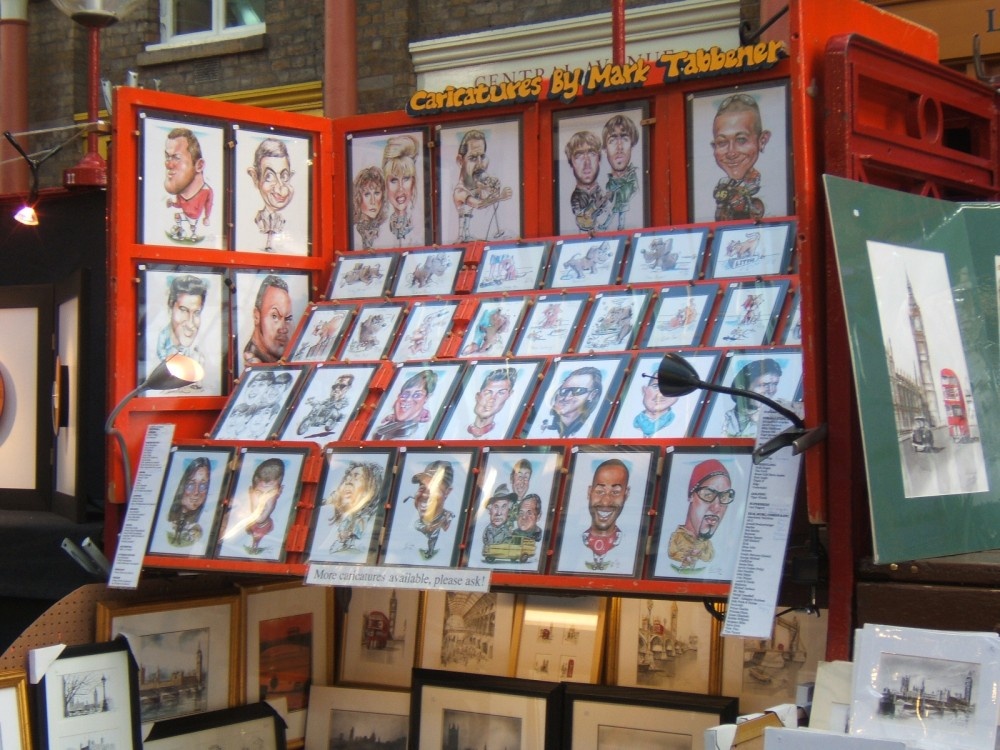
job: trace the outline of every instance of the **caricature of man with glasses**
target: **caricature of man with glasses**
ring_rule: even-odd
[[[551,430],[556,431],[560,438],[570,437],[579,432],[599,403],[603,389],[603,377],[600,370],[590,365],[573,370],[563,381],[553,394],[549,418],[544,421],[541,428],[543,432]]]
[[[679,526],[669,537],[668,557],[680,564],[673,566],[679,571],[689,571],[702,567],[699,563],[708,563],[714,558],[715,552],[711,539],[717,530],[729,506],[735,498],[735,492],[732,488],[729,472],[718,459],[708,459],[697,464],[691,473],[688,490],[688,509],[685,523]]]

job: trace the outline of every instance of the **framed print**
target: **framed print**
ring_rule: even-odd
[[[279,271],[235,270],[235,304],[234,314],[236,340],[235,369],[237,375],[247,365],[259,363],[277,363],[287,350],[290,340],[309,303],[309,276],[307,272],[283,270]]]
[[[616,397],[630,356],[622,354],[597,357],[566,358],[553,360],[548,369],[546,377],[532,404],[528,419],[522,431],[522,437],[536,439],[577,437],[581,438],[599,436],[604,428],[610,408]]]
[[[633,234],[623,276],[623,283],[630,284],[657,282],[693,281],[699,278],[708,234],[708,227],[692,227],[688,228],[637,232]]]
[[[709,346],[757,346],[771,343],[789,284],[787,280],[731,282],[727,288],[709,339]]]
[[[229,294],[225,284],[225,269],[187,266],[159,266],[141,263],[136,270],[139,279],[137,341],[138,370],[137,383],[143,382],[160,362],[177,353],[193,358],[204,368],[204,378],[190,385],[166,391],[146,390],[144,396],[218,396],[225,392],[228,350]]]
[[[211,554],[216,519],[222,499],[227,497],[231,463],[236,450],[227,446],[204,445],[195,447],[172,446],[146,553],[178,556],[205,557]]]
[[[239,697],[240,638],[239,599],[233,594],[214,597],[133,604],[111,600],[97,603],[97,639],[104,641],[122,636],[126,639],[142,674],[155,677],[145,679],[137,686],[143,724],[164,719],[209,711],[235,705]],[[178,672],[181,684],[189,688],[180,692],[169,678]],[[165,679],[154,679],[162,674]]]
[[[464,247],[437,247],[406,251],[401,257],[393,288],[393,297],[409,297],[446,295],[454,293],[457,276],[462,267],[464,251]]]
[[[757,712],[782,703],[795,703],[797,686],[815,681],[819,665],[825,658],[828,621],[828,612],[822,609],[812,613],[802,610],[790,610],[776,609],[773,631],[768,639],[729,637],[722,638],[723,659],[722,664],[722,692],[739,698],[741,711]]]
[[[242,621],[245,625],[243,702],[272,701],[283,698],[287,704],[286,725],[286,739],[291,742],[302,742],[305,736],[311,684],[327,685],[332,681],[334,630],[333,591],[330,587],[307,586],[299,581],[240,586]]]
[[[683,689],[688,692],[708,694],[712,656],[721,660],[721,641],[715,632],[714,619],[701,601],[686,601],[657,598],[639,598],[621,597],[614,600],[612,608],[615,635],[612,640],[615,650],[611,655],[612,685],[669,690]]]
[[[577,684],[566,685],[562,747],[574,750],[597,750],[604,748],[702,748],[705,730],[720,724],[735,723],[739,709],[736,698],[720,696],[708,696],[692,693]]]
[[[576,336],[583,313],[589,301],[589,295],[582,292],[557,295],[545,295],[534,298],[534,303],[528,310],[513,348],[514,356],[553,355],[562,355],[570,352],[572,343]]]
[[[718,227],[715,232],[707,276],[714,278],[773,275],[790,273],[789,260],[794,245],[796,221],[758,222],[743,225]]]
[[[555,289],[612,285],[616,283],[627,239],[626,235],[593,237],[581,239],[558,239],[553,244],[545,284],[546,288]]]
[[[643,122],[647,117],[648,108],[646,102],[631,102],[614,108],[588,109],[581,113],[572,111],[553,114],[553,159],[556,184],[554,215],[558,217],[558,234],[590,233],[601,231],[618,231],[649,226],[648,176],[649,150]]]
[[[604,644],[607,598],[598,596],[546,596],[528,594],[518,605],[519,634],[515,676],[521,678],[560,682],[600,682],[601,656]]]
[[[578,446],[571,450],[568,484],[563,492],[558,534],[551,573],[634,576],[640,571],[646,544],[648,507],[653,498],[653,489],[657,468],[658,448],[637,445],[631,449],[612,450],[591,446]]]
[[[781,343],[785,345],[801,345],[802,341],[801,300],[801,296],[796,294],[791,308],[787,316],[783,333]]]
[[[549,254],[549,242],[524,243],[491,243],[484,246],[477,270],[473,293],[499,293],[539,288]]]
[[[164,119],[149,112],[140,112],[140,198],[139,243],[203,249],[225,249],[227,244],[225,206],[228,187],[225,178],[225,128],[189,120]]]
[[[232,180],[234,197],[233,223],[234,233],[233,246],[234,250],[302,256],[309,255],[312,247],[312,217],[313,151],[311,137],[268,129],[265,133],[237,125],[232,126],[235,145]]]
[[[418,667],[455,671],[467,674],[486,674],[500,676],[512,676],[515,654],[512,649],[515,624],[515,595],[490,592],[457,592],[432,590],[426,592],[423,615],[422,646]]]
[[[540,359],[511,359],[502,361],[470,362],[465,371],[457,397],[450,401],[445,418],[435,437],[445,440],[500,440],[512,437],[522,415],[522,405],[527,402],[536,387],[544,361]]]
[[[476,503],[473,507],[465,548],[464,565],[471,568],[491,568],[503,570],[542,572],[547,561],[546,553],[561,475],[564,453],[560,446],[531,448],[490,448],[486,450],[483,465],[480,469]]]
[[[361,688],[329,687],[313,685],[311,689],[310,708],[307,720],[305,747],[310,748],[334,748],[346,738],[378,738],[382,747],[405,750],[408,740],[410,695],[408,691]]]
[[[0,746],[7,750],[32,750],[31,727],[27,690],[27,674],[21,669],[0,671]]]
[[[396,338],[396,343],[390,358],[394,362],[405,362],[435,358],[447,334],[451,331],[453,318],[459,305],[458,300],[443,300],[441,301],[418,301],[412,305],[401,332]]]
[[[773,348],[771,349],[730,351],[725,354],[718,382],[729,387],[752,390],[791,408],[798,399],[802,370],[802,353],[799,349]],[[733,396],[716,393],[712,395],[698,428],[699,435],[703,437],[757,437],[759,410],[765,407],[758,402],[741,396]]]
[[[345,361],[372,361],[384,358],[395,336],[406,309],[406,304],[399,302],[368,303],[360,307],[351,331],[341,352],[340,358]]]
[[[559,687],[556,683],[481,675],[472,682],[460,673],[414,668],[410,713],[410,747],[416,750],[434,750],[445,747],[477,747],[488,737],[490,747],[543,749],[558,747],[560,722]]]
[[[498,357],[508,353],[510,341],[520,326],[520,322],[529,301],[523,297],[508,298],[481,299],[475,316],[467,328],[457,354],[460,358],[479,357]]]
[[[233,393],[212,432],[212,438],[218,440],[235,440],[258,441],[274,439],[286,412],[301,383],[309,369],[309,365],[261,365],[247,368],[241,376]]]
[[[236,470],[231,492],[220,526],[215,557],[233,559],[283,561],[285,556],[285,539],[294,516],[301,489],[303,466],[309,453],[308,448],[280,449],[268,450],[241,449],[240,464]]]
[[[395,269],[400,256],[397,252],[381,253],[343,253],[337,256],[325,297],[331,300],[347,300],[380,298],[387,294],[395,277]]]
[[[641,354],[636,357],[623,393],[605,436],[609,438],[644,438],[665,439],[690,437],[694,430],[697,418],[707,398],[707,392],[698,389],[682,397],[668,397],[661,394],[658,387],[658,370],[663,358],[663,354]],[[706,353],[682,352],[683,356],[695,369],[703,381],[710,382],[718,364],[719,354],[711,352]]]
[[[402,454],[397,483],[391,503],[392,509],[380,562],[384,565],[421,565],[439,567],[457,567],[466,516],[466,507],[471,490],[478,459],[478,449],[457,447],[447,451],[411,449]]]
[[[389,387],[384,393],[366,434],[366,440],[425,440],[433,435],[447,405],[451,402],[453,393],[461,379],[464,363],[449,361],[399,364]]]
[[[57,750],[62,748],[113,747],[141,747],[139,718],[139,690],[136,664],[124,639],[116,639],[109,642],[66,647],[50,664],[40,679],[37,694],[39,720],[38,725],[39,743],[41,750]]]
[[[321,363],[313,368],[306,378],[294,408],[289,409],[279,439],[283,441],[310,441],[320,445],[339,440],[348,424],[352,422],[368,393],[369,384],[379,366],[375,364],[363,365],[338,365]]]
[[[792,151],[789,135],[788,82],[784,80],[757,86],[739,86],[687,95],[689,174],[689,222],[724,221],[786,216],[793,213],[793,203],[790,155]]]
[[[602,292],[595,295],[583,332],[578,344],[578,350],[582,352],[595,352],[624,351],[631,348],[645,315],[652,293],[650,289],[633,289],[633,290]]]
[[[521,237],[523,232],[522,204],[521,119],[478,121],[472,125],[442,126],[438,128],[440,182],[439,188],[440,243],[466,243],[476,240],[492,241]]]
[[[324,450],[324,467],[319,486],[307,551],[309,563],[374,564],[378,549],[379,535],[384,519],[384,508],[390,492],[396,457],[396,449],[356,449],[329,447]]]
[[[732,448],[697,449],[667,448],[666,480],[661,485],[661,497],[656,506],[661,509],[655,520],[654,545],[648,572],[651,578],[690,578],[702,580],[731,581],[736,562],[746,507],[752,463],[750,448]]]
[[[352,587],[348,592],[344,606],[338,682],[409,688],[417,651],[416,647],[421,619],[420,605],[421,595],[419,590]]]
[[[295,336],[291,341],[286,354],[286,360],[293,362],[320,362],[334,358],[338,347],[356,311],[356,305],[322,304],[312,304],[303,316]]]
[[[223,748],[238,747],[256,750],[284,750],[286,746],[286,733],[282,717],[267,703],[258,702],[247,705],[213,711],[195,716],[176,718],[156,723],[142,744],[143,750],[189,750],[193,748]]]
[[[645,326],[641,344],[642,348],[658,348],[692,346],[700,345],[704,331],[718,293],[718,284],[694,284],[662,288],[658,296],[655,307],[649,323]]]
[[[382,133],[373,135],[347,134],[349,167],[351,185],[348,212],[352,226],[351,245],[352,250],[365,250],[423,246],[431,243],[428,235],[429,195],[429,172],[426,160],[426,135],[423,129],[402,132]]]

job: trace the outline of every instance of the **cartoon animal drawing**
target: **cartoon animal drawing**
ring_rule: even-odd
[[[312,343],[306,340],[295,355],[295,359],[311,359],[326,352],[341,326],[344,318],[343,314],[337,314],[328,320],[317,322],[311,331]]]
[[[588,337],[588,346],[601,346],[612,343],[621,344],[627,340],[632,330],[632,305],[615,304],[597,322],[592,333]]]
[[[381,270],[377,265],[358,262],[341,278],[341,286],[351,286],[357,284],[363,284],[368,287],[374,282],[383,278],[383,274]]]
[[[611,255],[609,244],[605,241],[597,245],[591,245],[583,255],[577,253],[563,263],[564,268],[563,279],[574,278],[583,278],[584,273],[593,274],[608,261]],[[576,273],[572,278],[570,272]]]
[[[433,277],[443,275],[446,270],[450,267],[451,263],[444,254],[439,253],[430,255],[411,272],[409,279],[410,287],[423,288],[433,281]]]
[[[387,322],[382,314],[373,314],[359,323],[359,331],[357,339],[352,348],[362,351],[374,348],[378,345],[378,332],[387,326]]]
[[[510,319],[501,308],[495,308],[478,325],[474,340],[465,346],[461,353],[464,355],[480,353],[490,351],[500,341],[500,337],[508,330]]]
[[[672,270],[676,267],[679,255],[672,250],[673,238],[657,238],[650,243],[648,247],[642,249],[642,254],[646,263],[651,270],[662,271],[667,271]]]
[[[746,235],[745,240],[732,240],[726,247],[726,257],[731,266],[732,265],[749,262],[756,253],[760,238],[760,232],[751,232]]]

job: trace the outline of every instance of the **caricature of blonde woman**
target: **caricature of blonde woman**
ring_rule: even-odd
[[[388,221],[389,231],[396,240],[398,246],[412,245],[414,240],[410,236],[414,229],[413,212],[417,194],[416,160],[419,152],[419,142],[411,135],[401,134],[389,138],[383,151],[382,170],[386,184],[386,197],[390,210]]]

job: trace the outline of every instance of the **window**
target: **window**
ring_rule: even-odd
[[[264,18],[265,0],[160,0],[161,44],[184,44],[216,41],[222,39],[263,33],[265,29]]]

